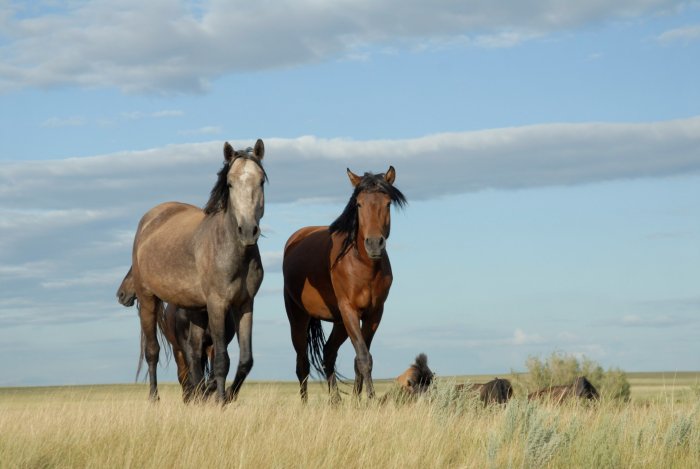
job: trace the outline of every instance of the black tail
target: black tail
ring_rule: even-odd
[[[326,376],[323,364],[323,349],[326,343],[325,335],[321,323],[320,319],[315,318],[311,318],[307,328],[307,352],[309,359],[311,365],[318,375],[325,378]]]

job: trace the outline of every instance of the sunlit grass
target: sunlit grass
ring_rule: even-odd
[[[698,467],[700,456],[700,396],[692,389],[700,374],[671,378],[667,375],[628,375],[633,388],[631,402],[604,402],[593,406],[576,404],[560,407],[514,400],[505,407],[484,407],[473,401],[453,402],[447,390],[452,382],[479,381],[479,376],[440,380],[430,399],[406,405],[366,403],[344,396],[341,406],[330,407],[323,386],[311,382],[309,403],[305,406],[299,402],[297,383],[246,383],[238,402],[223,408],[213,404],[186,405],[181,402],[179,385],[160,385],[161,401],[154,405],[147,403],[147,385],[130,385],[0,389],[0,467],[210,467],[583,467]],[[379,395],[387,391],[391,382],[377,382]]]

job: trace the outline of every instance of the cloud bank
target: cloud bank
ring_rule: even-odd
[[[550,124],[467,132],[436,134],[414,139],[361,141],[345,139],[323,139],[309,136],[291,139],[265,138],[266,152],[264,163],[271,180],[266,192],[267,203],[286,203],[309,199],[330,199],[346,197],[345,168],[361,173],[365,171],[383,172],[392,164],[397,169],[397,185],[412,199],[424,199],[486,189],[512,189],[588,183],[623,179],[672,176],[700,171],[700,116],[687,119],[650,123],[612,124],[604,123]],[[61,160],[0,163],[0,210],[7,212],[0,229],[25,228],[48,224],[61,225],[67,219],[89,221],[113,217],[138,208],[147,208],[164,200],[179,200],[201,205],[205,202],[222,161],[222,141],[195,144],[175,145],[150,150]],[[236,149],[250,145],[251,140],[231,141]]]
[[[445,0],[426,2],[412,0],[319,2],[314,0],[255,2],[213,0],[208,2],[111,0],[99,0],[88,2],[52,2],[48,3],[0,2],[0,91],[25,87],[47,87],[63,85],[116,87],[125,92],[203,92],[211,80],[228,73],[286,67],[361,54],[374,47],[398,47],[418,50],[442,44],[464,44],[479,47],[508,47],[541,35],[594,23],[675,9],[686,2],[675,0],[621,0],[614,2],[572,2],[563,0],[485,1],[456,2]]]

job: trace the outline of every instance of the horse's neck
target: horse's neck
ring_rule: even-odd
[[[227,211],[221,211],[213,215],[208,221],[209,226],[204,227],[203,233],[206,237],[218,259],[223,257],[231,259],[229,265],[239,265],[239,262],[232,262],[235,260],[239,260],[246,255],[246,250],[239,241],[239,236],[235,227],[237,226],[235,219],[231,213]]]

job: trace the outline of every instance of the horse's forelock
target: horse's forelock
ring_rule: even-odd
[[[244,151],[235,151],[234,156],[230,161],[225,161],[222,167],[217,174],[217,181],[211,191],[209,199],[203,210],[208,215],[214,214],[223,211],[227,211],[228,207],[229,195],[228,176],[229,172],[232,168],[234,163],[241,158],[254,162],[261,171],[265,181],[268,181],[267,173],[265,171],[260,160],[252,153]]]

